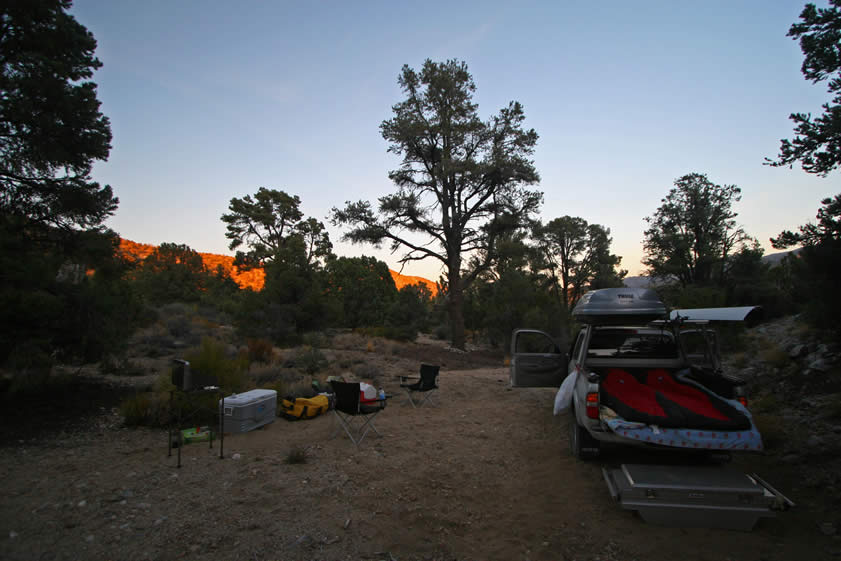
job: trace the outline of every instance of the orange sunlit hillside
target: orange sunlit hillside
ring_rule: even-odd
[[[219,266],[234,279],[241,288],[247,288],[257,291],[261,290],[265,281],[265,275],[263,269],[256,269],[245,271],[241,271],[233,265],[234,258],[230,256],[199,252],[206,267],[212,271],[216,271]],[[139,243],[124,239],[120,239],[120,251],[127,255],[139,260],[144,259],[156,249],[154,245]],[[437,287],[435,283],[423,277],[403,275],[395,271],[389,270],[398,289],[411,284],[425,284],[433,294],[437,293]]]

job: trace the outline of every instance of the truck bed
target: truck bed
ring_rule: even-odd
[[[713,431],[744,431],[753,428],[748,414],[737,402],[723,398],[699,383],[684,376],[688,371],[662,368],[628,368],[612,367],[600,370],[599,399],[600,405],[611,409],[626,422],[639,423],[665,428]]]
[[[739,450],[762,451],[762,441],[747,409],[737,401],[724,398],[685,376],[686,369],[608,368],[602,371],[600,389],[600,422],[618,437],[652,445],[679,448],[735,451]]]

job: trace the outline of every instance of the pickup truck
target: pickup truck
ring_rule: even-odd
[[[592,291],[585,294],[573,310],[573,316],[581,326],[568,353],[563,352],[547,333],[531,329],[517,329],[512,336],[510,380],[511,386],[560,386],[555,402],[555,414],[568,411],[569,448],[572,454],[581,459],[591,459],[597,456],[603,443],[654,447],[675,450],[698,449],[712,452],[761,451],[761,439],[748,411],[740,380],[724,374],[720,364],[716,334],[709,326],[709,320],[691,321],[691,310],[669,315],[656,293],[648,289],[619,288]],[[696,315],[710,318],[718,316],[708,313]]]

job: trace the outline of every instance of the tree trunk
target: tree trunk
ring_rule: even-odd
[[[455,290],[451,282],[450,287],[450,291],[448,295],[448,307],[452,344],[454,348],[465,350],[466,341],[464,317],[463,314],[463,292],[459,281],[459,285]]]
[[[451,260],[448,270],[448,308],[452,345],[453,347],[461,350],[465,350],[466,340],[463,307],[464,298],[460,267],[460,256],[458,253],[455,258]]]

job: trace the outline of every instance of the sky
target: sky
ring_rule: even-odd
[[[824,178],[805,173],[801,168],[772,168],[762,163],[778,154],[781,138],[792,138],[791,112],[819,113],[830,97],[825,83],[811,84],[799,72],[803,57],[798,43],[785,35],[806,2],[783,0],[679,2],[665,1],[428,2],[368,1],[145,1],[76,0],[70,12],[95,35],[102,67],[94,75],[103,112],[111,121],[113,140],[109,160],[95,164],[92,178],[113,188],[121,204],[107,224],[125,238],[144,243],[180,242],[198,251],[232,255],[221,218],[231,201],[266,187],[301,197],[301,211],[325,223],[338,256],[374,255],[398,271],[400,253],[340,241],[344,230],[329,223],[330,210],[351,201],[372,201],[395,190],[387,174],[400,166],[400,157],[389,153],[378,127],[404,95],[396,82],[403,64],[419,70],[425,59],[466,61],[477,88],[474,98],[481,118],[488,119],[513,100],[523,103],[527,126],[539,134],[534,160],[544,198],[540,218],[545,222],[568,214],[610,228],[614,250],[631,276],[642,272],[644,217],[652,216],[679,176],[704,172],[715,184],[740,186],[743,198],[733,206],[739,223],[771,253],[768,238],[813,220],[822,199],[841,192],[841,171]],[[441,263],[428,260],[407,264],[402,273],[438,279]]]

